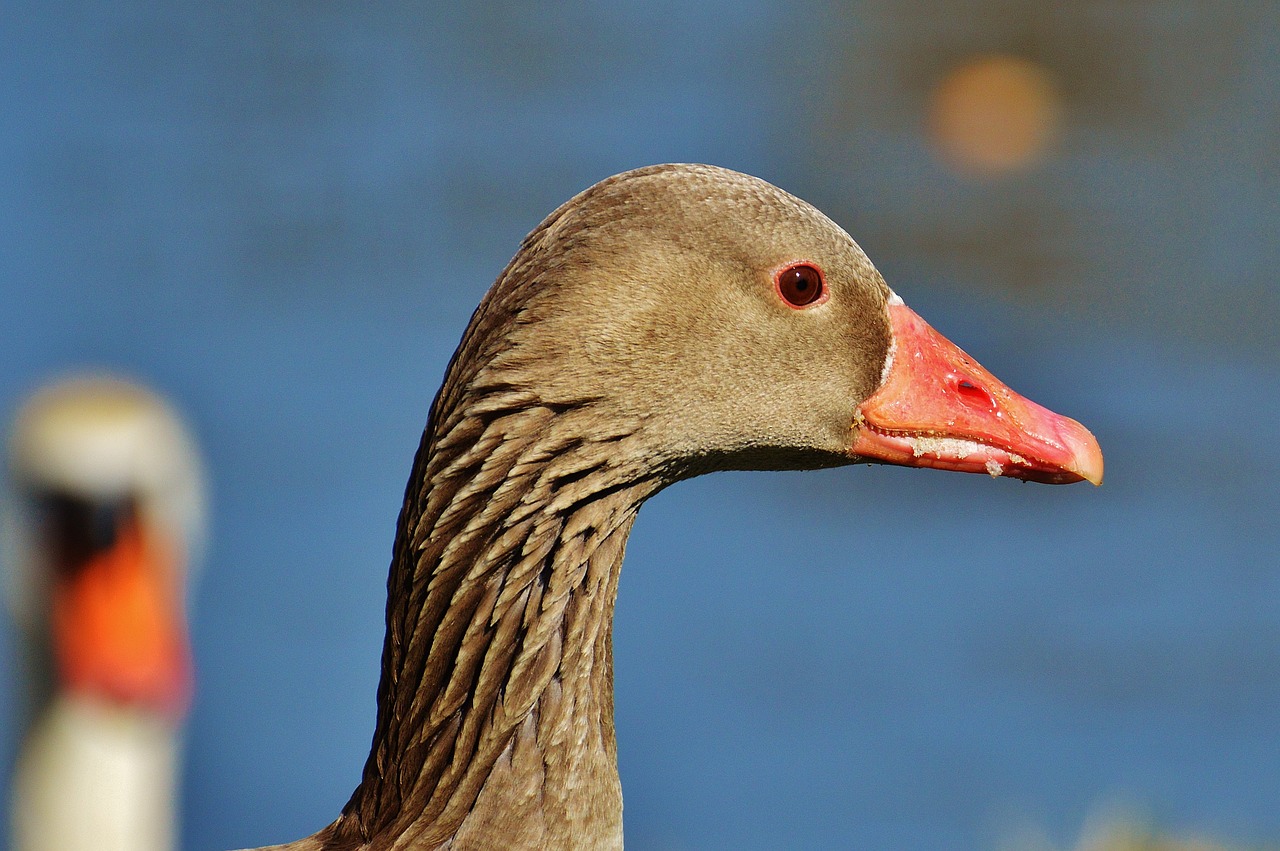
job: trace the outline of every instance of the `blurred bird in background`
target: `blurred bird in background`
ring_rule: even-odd
[[[204,513],[201,466],[189,433],[173,410],[151,391],[118,379],[84,378],[59,382],[35,393],[18,412],[9,441],[9,485],[4,518],[6,596],[23,655],[24,732],[11,788],[12,851],[163,851],[176,847],[176,800],[181,725],[192,695],[192,670],[185,610],[192,555],[202,536]]]

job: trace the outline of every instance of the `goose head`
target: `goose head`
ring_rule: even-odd
[[[1053,483],[1102,480],[1102,456],[1097,442],[1083,426],[1020,397],[904,305],[851,237],[815,207],[761,180],[711,165],[664,165],[628,172],[601,182],[566,203],[533,232],[480,308],[454,364],[453,382],[484,388],[497,385],[522,389],[548,404],[576,405],[587,399],[599,419],[634,427],[647,458],[675,478],[721,468],[806,468],[864,462],[940,468]]]

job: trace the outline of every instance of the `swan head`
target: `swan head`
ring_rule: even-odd
[[[190,567],[203,535],[203,491],[201,469],[189,432],[171,407],[151,391],[121,379],[94,377],[64,380],[35,392],[17,415],[9,439],[10,494],[6,503],[7,597],[15,621],[35,645],[53,658],[57,681],[51,686],[115,702],[144,704],[172,715],[180,715],[189,697],[190,676],[183,600]]]

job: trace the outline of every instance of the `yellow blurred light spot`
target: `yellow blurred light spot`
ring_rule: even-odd
[[[993,55],[970,59],[948,73],[933,90],[930,105],[928,133],[936,151],[945,163],[960,172],[988,176],[1028,169],[1043,158],[1059,133],[1061,122],[1061,102],[1054,80],[1044,68],[1026,59],[1008,56]]]

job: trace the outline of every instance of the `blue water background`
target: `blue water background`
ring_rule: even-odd
[[[408,4],[123,2],[108,5],[11,3],[0,39],[0,410],[10,411],[44,379],[100,365],[159,387],[190,417],[211,471],[212,537],[192,610],[199,679],[183,777],[184,849],[217,849],[293,839],[330,821],[357,782],[372,730],[386,572],[395,517],[429,402],[472,308],[528,230],[566,197],[612,172],[659,161],[708,161],[760,175],[816,203],[852,231],[906,301],[1020,392],[1089,425],[1107,452],[1106,486],[1057,488],[892,468],[715,475],[666,490],[641,512],[623,572],[615,637],[618,735],[629,849],[988,848],[1027,822],[1066,844],[1101,801],[1130,799],[1170,827],[1255,843],[1280,839],[1280,392],[1277,206],[1280,26],[1270,4],[1014,4],[801,3],[491,5],[439,13]],[[1060,75],[1068,122],[1051,158],[1028,173],[982,182],[952,175],[934,159],[920,130],[927,82],[955,58],[987,49],[1033,55]],[[0,730],[12,731],[16,682],[0,675]],[[0,670],[12,670],[12,636],[3,633]]]

